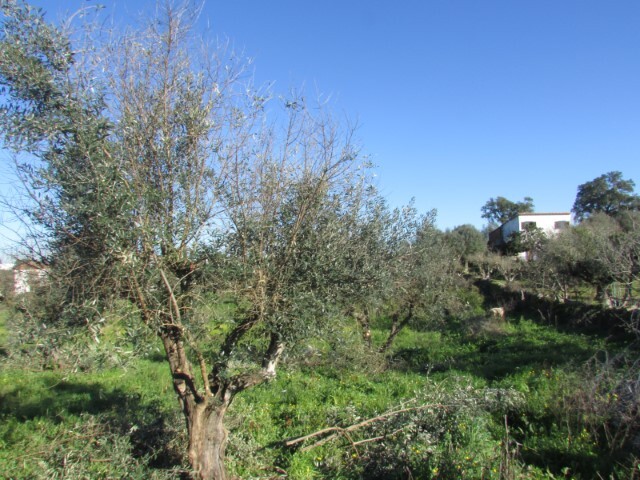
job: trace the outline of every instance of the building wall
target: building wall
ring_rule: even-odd
[[[519,232],[519,216],[516,216],[502,225],[501,229],[502,235],[502,239],[503,243],[508,241],[513,233]]]
[[[519,223],[520,231],[524,230],[523,224],[530,222],[534,222],[536,227],[541,229],[548,235],[557,233],[562,230],[555,225],[559,222],[567,222],[567,227],[570,223],[571,219],[570,213],[555,213],[553,214],[525,214],[519,215]]]
[[[512,234],[526,230],[526,224],[534,224],[536,228],[540,228],[548,235],[556,234],[563,228],[559,228],[558,221],[569,227],[571,220],[571,213],[523,213],[505,223],[501,228],[503,241],[507,242]]]
[[[16,268],[14,271],[14,294],[22,294],[30,292],[34,288],[42,285],[45,279],[47,274],[46,270],[39,268]]]

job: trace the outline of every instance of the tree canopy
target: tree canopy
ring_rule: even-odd
[[[527,273],[532,284],[551,293],[559,300],[567,299],[571,290],[575,290],[580,285],[588,285],[594,288],[596,299],[604,305],[611,306],[610,290],[616,285],[616,290],[624,292],[617,296],[618,306],[633,300],[633,284],[637,281],[640,270],[638,251],[640,243],[639,229],[640,211],[626,211],[615,217],[599,212],[592,215],[576,226],[559,233],[534,246],[535,261],[527,263]]]
[[[445,239],[451,251],[459,260],[463,264],[465,273],[468,269],[468,263],[470,258],[477,254],[484,252],[487,248],[487,240],[486,235],[470,224],[464,224],[454,228],[453,230],[445,232]]]
[[[640,209],[640,198],[634,193],[635,183],[630,179],[624,179],[621,172],[617,171],[611,171],[583,184],[579,185],[577,195],[572,210],[577,220],[581,221],[593,214],[600,212],[609,215],[615,215],[624,210],[636,210]]]
[[[498,195],[498,197],[489,199],[481,209],[483,218],[487,219],[492,224],[499,225],[504,223],[520,213],[533,212],[534,210],[534,205],[532,197],[524,197],[523,201],[518,202],[514,202]]]

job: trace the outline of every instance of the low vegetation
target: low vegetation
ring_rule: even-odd
[[[363,348],[358,330],[345,326],[343,331],[305,346],[305,356],[286,358],[278,378],[238,398],[229,411],[230,440],[227,455],[231,478],[385,478],[585,478],[632,478],[637,468],[637,446],[640,423],[636,413],[638,367],[634,362],[637,354],[623,339],[615,341],[596,334],[571,333],[523,316],[504,321],[482,317],[452,322],[434,331],[402,330],[387,357]],[[23,363],[24,355],[8,356],[0,378],[0,460],[5,478],[182,478],[188,470],[179,410],[174,405],[171,381],[151,344],[144,358],[130,356],[132,345],[122,348],[119,359],[104,359],[99,350],[113,350],[104,344],[93,348],[93,366],[46,369]],[[373,323],[373,344],[386,339],[387,320]],[[10,326],[20,315],[4,307],[3,316]]]

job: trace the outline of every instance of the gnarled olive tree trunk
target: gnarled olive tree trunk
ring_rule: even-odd
[[[232,399],[231,390],[216,388],[218,395],[212,393],[203,361],[201,365],[201,372],[205,381],[204,393],[196,387],[190,363],[185,352],[182,335],[182,328],[178,325],[171,325],[164,328],[160,335],[163,342],[173,380],[173,386],[178,398],[186,423],[189,441],[188,448],[188,457],[192,470],[194,478],[198,480],[226,480],[227,476],[224,462],[228,433],[224,425],[224,417]]]
[[[197,404],[191,409],[185,409],[185,416],[187,424],[189,437],[188,458],[197,479],[207,479],[223,480],[227,479],[224,461],[228,434],[224,424],[224,418],[228,405],[223,404],[217,405],[210,402]]]
[[[225,452],[228,436],[224,423],[224,417],[236,394],[275,377],[277,364],[284,350],[284,344],[279,334],[272,334],[262,362],[262,368],[256,372],[227,377],[221,374],[227,366],[223,363],[217,364],[208,370],[203,357],[199,355],[199,373],[204,384],[203,388],[197,388],[191,364],[187,356],[184,343],[184,329],[175,317],[166,322],[158,333],[162,340],[172,376],[174,389],[177,395],[186,423],[189,441],[188,450],[188,457],[195,480],[226,480]],[[238,326],[230,335],[222,349],[222,358],[229,358],[233,348],[244,334],[259,321],[255,318],[249,318]]]

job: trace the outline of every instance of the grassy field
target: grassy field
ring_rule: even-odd
[[[636,432],[624,430],[606,415],[626,407],[614,388],[625,375],[625,361],[606,362],[625,347],[600,337],[562,332],[526,318],[514,318],[505,323],[485,323],[449,326],[437,332],[404,331],[398,338],[392,356],[385,361],[372,353],[360,353],[348,344],[316,343],[304,362],[286,360],[275,381],[239,395],[227,417],[231,434],[227,457],[231,473],[238,478],[348,479],[427,478],[631,478],[637,469],[631,440]],[[129,361],[125,366],[72,373],[65,370],[42,371],[8,361],[0,374],[0,477],[14,478],[180,478],[185,467],[183,422],[178,412],[166,365],[154,357]],[[345,428],[399,409],[384,420],[339,435],[320,445],[321,435],[288,448],[283,441],[333,426]],[[0,324],[0,341],[6,342],[6,309]],[[374,338],[381,340],[383,332],[376,329]]]

